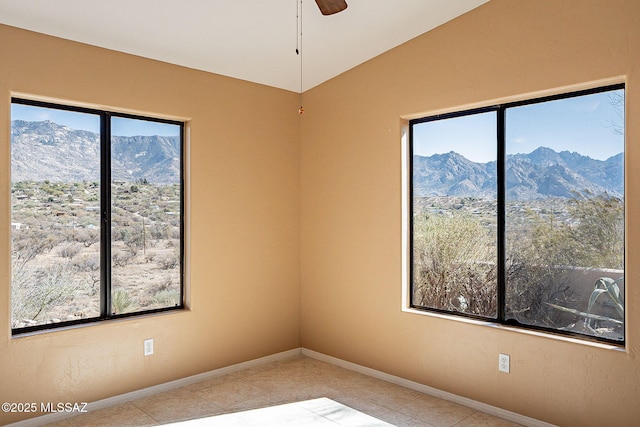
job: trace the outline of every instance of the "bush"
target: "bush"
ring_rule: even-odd
[[[588,193],[581,195],[577,194],[568,201],[568,219],[561,220],[552,215],[544,218],[539,213],[529,213],[529,226],[527,230],[521,231],[510,240],[511,246],[507,252],[507,313],[518,321],[529,324],[552,327],[562,326],[561,311],[556,310],[555,306],[571,307],[579,306],[583,303],[574,292],[572,281],[573,270],[577,267],[619,269],[624,269],[624,206],[622,200],[605,194],[595,196]],[[592,285],[586,282],[585,287]]]
[[[415,216],[414,221],[414,250],[413,254],[414,276],[414,303],[433,308],[492,317],[496,315],[496,268],[495,259],[496,253],[495,238],[478,220],[464,213],[457,213],[451,216],[437,215]]]
[[[158,261],[157,259],[158,264],[162,270],[168,270],[175,269],[178,265],[178,257],[175,255],[169,255],[162,257],[158,257]]]
[[[154,297],[153,300],[154,303],[162,307],[175,306],[179,304],[180,299],[180,295],[178,291],[162,290],[164,291],[157,292]]]
[[[100,242],[100,236],[98,230],[94,229],[83,229],[77,231],[75,235],[75,241],[82,243],[84,247],[89,247],[96,243]]]
[[[527,259],[532,263],[559,266],[624,269],[624,206],[621,199],[605,195],[593,196],[587,193],[587,195],[576,195],[568,201],[568,219],[561,220],[552,215],[545,218],[536,213],[529,213],[530,230],[517,240],[521,243],[516,249],[527,253]]]
[[[72,266],[76,269],[80,271],[87,272],[96,272],[100,270],[100,259],[98,254],[90,256],[88,255],[84,255],[77,259],[72,262]]]
[[[112,255],[112,260],[113,264],[119,267],[125,267],[131,263],[133,259],[134,256],[130,253],[118,252],[114,252]]]
[[[554,306],[587,308],[586,301],[575,293],[575,267],[624,269],[624,205],[621,199],[604,194],[599,195],[576,193],[572,199],[548,199],[536,210],[532,209],[519,217],[511,216],[507,218],[506,279],[506,307],[507,319],[514,319],[522,323],[557,328],[566,325],[566,316]],[[496,267],[496,240],[491,223],[476,217],[464,210],[445,209],[441,214],[414,215],[413,244],[413,304],[444,310],[492,317],[496,315],[497,272]],[[586,288],[593,283],[585,283]]]
[[[35,321],[35,323],[42,323],[51,309],[64,304],[72,298],[77,287],[73,284],[65,265],[44,269],[13,269],[12,274],[12,292],[11,296],[12,326],[17,327],[19,323],[25,320]]]
[[[121,314],[129,312],[135,311],[136,307],[134,301],[126,290],[121,288],[117,288],[112,293],[112,314]]]
[[[72,259],[73,258],[80,252],[80,248],[78,245],[74,244],[70,244],[60,249],[60,256],[64,258],[68,258]]]

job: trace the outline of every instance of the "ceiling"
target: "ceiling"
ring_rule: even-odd
[[[295,55],[300,31],[297,18],[300,0],[15,0],[0,0],[0,23],[119,51],[297,92],[309,89],[454,18],[484,3],[489,0],[347,0],[348,7],[345,11],[329,16],[322,16],[313,0],[302,0],[302,32],[301,55]],[[301,56],[303,69],[301,82]]]

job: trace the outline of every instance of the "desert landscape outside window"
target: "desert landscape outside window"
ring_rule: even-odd
[[[183,174],[182,168],[183,122],[164,120],[14,98],[12,102],[11,143],[11,326],[14,334],[143,313],[149,313],[183,307]]]
[[[410,122],[411,196],[411,307],[496,321],[500,323],[621,344],[625,339],[624,268],[625,240],[624,223],[624,84],[615,85],[419,119]]]

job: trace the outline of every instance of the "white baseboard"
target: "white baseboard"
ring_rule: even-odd
[[[412,381],[311,350],[304,348],[298,348],[286,351],[240,363],[146,388],[88,403],[86,410],[91,412],[136,400],[156,394],[172,390],[212,378],[284,359],[295,356],[300,354],[401,386],[432,396],[455,403],[529,427],[555,427],[554,425],[473,400],[450,393]],[[44,415],[10,424],[5,427],[38,427],[77,415],[72,413],[59,412]]]
[[[419,383],[379,371],[308,349],[302,347],[301,351],[303,355],[379,379],[416,391],[438,398],[462,405],[485,413],[529,427],[557,427],[552,424],[547,423],[493,406],[447,392]]]

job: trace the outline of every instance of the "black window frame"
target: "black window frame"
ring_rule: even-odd
[[[409,288],[408,305],[411,309],[460,317],[512,327],[580,339],[580,340],[611,344],[623,348],[626,344],[626,313],[625,318],[624,336],[623,340],[616,340],[583,334],[576,332],[520,323],[515,319],[506,319],[506,179],[505,175],[506,167],[506,111],[510,108],[547,102],[623,89],[626,95],[626,83],[617,83],[592,88],[561,93],[482,107],[439,114],[409,120],[408,165],[408,228],[408,263],[408,274]],[[414,151],[414,126],[418,124],[440,120],[473,115],[495,111],[496,115],[496,133],[497,155],[496,163],[497,189],[497,252],[496,256],[497,268],[497,309],[496,318],[414,304],[414,217],[414,185],[413,181],[414,167],[413,163]],[[626,264],[626,216],[625,212],[624,225],[624,247]],[[624,298],[625,311],[628,306]],[[626,167],[623,174],[626,178]],[[624,190],[625,196],[627,191],[625,186]]]
[[[185,122],[180,121],[100,109],[84,107],[18,97],[11,97],[11,105],[15,104],[97,115],[100,119],[100,223],[100,315],[95,317],[28,326],[11,329],[12,336],[18,336],[24,334],[41,331],[52,331],[60,328],[78,325],[98,323],[111,320],[185,309],[185,304],[184,229],[184,197],[185,181],[184,177],[185,151]],[[123,118],[175,125],[179,126],[180,130],[180,225],[179,261],[180,265],[180,299],[179,304],[173,306],[116,314],[111,311],[112,300],[111,295],[111,271],[112,267],[111,256],[111,213],[112,207],[111,188],[111,118]]]

